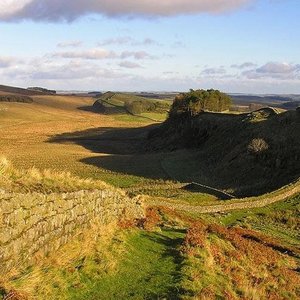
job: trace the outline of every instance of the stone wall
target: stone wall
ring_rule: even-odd
[[[0,273],[3,274],[12,268],[29,265],[34,259],[36,253],[48,254],[55,251],[61,246],[67,243],[78,232],[93,222],[97,222],[101,225],[105,225],[116,222],[122,217],[129,218],[139,218],[143,217],[143,210],[142,205],[137,198],[133,199],[126,196],[122,191],[111,189],[104,189],[106,190],[83,191],[61,194],[52,194],[46,195],[38,193],[21,194],[15,193],[11,193],[0,190]]]

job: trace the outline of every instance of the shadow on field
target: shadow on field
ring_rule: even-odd
[[[66,133],[54,136],[48,140],[49,143],[76,144],[81,146],[95,153],[101,153],[102,155],[94,157],[90,157],[82,159],[81,162],[111,171],[119,173],[154,179],[162,179],[166,180],[170,178],[163,169],[160,162],[162,157],[167,154],[159,153],[147,153],[143,150],[143,146],[147,138],[148,132],[158,125],[151,125],[149,126],[134,128],[116,128],[106,127],[96,128],[70,133]]]
[[[99,114],[99,112],[92,106],[88,105],[86,106],[82,106],[77,108],[77,109],[82,111],[89,112],[97,114]]]
[[[65,133],[53,136],[47,142],[54,143],[60,143],[69,144],[67,143],[77,144],[83,147],[96,153],[111,154],[126,155],[130,154],[143,153],[143,143],[146,141],[149,131],[153,129],[156,125],[150,125],[150,126],[135,128],[124,128],[104,127],[88,129],[83,131],[78,131],[70,133]]]

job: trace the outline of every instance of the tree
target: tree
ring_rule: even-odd
[[[224,93],[217,90],[212,89],[206,90],[200,89],[202,90],[191,90],[187,93],[182,93],[177,96],[174,101],[170,111],[170,117],[179,115],[184,113],[188,113],[193,116],[198,114],[203,111],[221,112],[229,109],[231,105],[232,101],[230,97]]]

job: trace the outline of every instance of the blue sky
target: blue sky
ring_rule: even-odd
[[[5,0],[0,6],[0,34],[1,38],[0,59],[0,68],[1,84],[24,86],[42,86],[55,89],[88,90],[159,91],[183,91],[193,88],[217,88],[227,92],[260,93],[300,93],[300,0],[172,0],[140,0],[138,6],[134,0],[111,0],[109,5],[105,0],[68,0],[64,1],[52,0]]]

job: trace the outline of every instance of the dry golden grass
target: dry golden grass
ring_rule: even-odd
[[[0,187],[7,191],[20,192],[24,193],[29,192],[53,193],[54,192],[72,192],[80,190],[90,190],[106,188],[109,186],[103,182],[99,180],[83,179],[75,176],[68,172],[60,172],[47,169],[41,171],[34,167],[26,170],[17,170],[12,165],[5,157],[0,157]]]
[[[25,169],[35,167],[42,169],[52,169],[60,171],[69,171],[83,177],[101,178],[105,170],[101,170],[95,166],[83,164],[80,160],[103,155],[100,153],[95,153],[75,143],[62,144],[47,142],[56,135],[101,127],[105,128],[137,127],[141,124],[139,120],[130,122],[124,122],[116,120],[113,116],[102,115],[82,110],[79,108],[92,106],[94,98],[71,96],[33,96],[34,104],[12,103],[0,103],[0,154],[6,157],[19,169]]]

